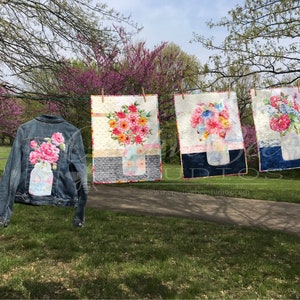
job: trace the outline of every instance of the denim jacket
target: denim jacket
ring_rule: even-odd
[[[85,207],[88,193],[87,180],[86,159],[80,131],[72,125],[59,116],[41,115],[19,127],[0,183],[0,227],[5,227],[9,225],[14,203],[19,203],[35,205],[72,206],[76,207],[73,225],[79,227],[83,225],[85,220]]]

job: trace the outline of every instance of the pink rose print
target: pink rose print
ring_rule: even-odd
[[[40,158],[40,153],[38,151],[34,151],[30,153],[29,159],[31,164],[35,165],[37,162],[38,164],[38,162]]]
[[[118,128],[114,128],[112,131],[113,135],[117,135],[121,134],[121,132]]]
[[[53,144],[58,146],[64,143],[65,140],[64,139],[63,135],[61,133],[57,132],[58,133],[54,133],[51,138],[51,140]]]
[[[41,155],[40,158],[43,161],[51,163],[55,163],[57,162],[59,158],[59,154],[60,150],[54,144],[50,143],[43,142],[41,145],[39,150]]]
[[[126,118],[126,114],[123,112],[118,112],[117,115],[119,119],[123,119]]]
[[[135,143],[137,144],[141,144],[142,143],[142,139],[141,136],[136,136],[134,139]]]
[[[203,111],[200,105],[197,105],[192,115],[191,120],[191,124],[192,128],[196,128],[198,124],[202,123],[203,122],[201,116],[201,115]]]
[[[285,136],[289,132],[294,131],[298,135],[300,135],[300,106],[298,105],[300,102],[299,97],[299,93],[292,96],[287,96],[282,93],[280,95],[276,95],[272,96],[268,99],[263,99],[263,103],[267,106],[267,110],[269,117],[269,125],[272,130],[280,133],[280,136]]]
[[[56,169],[58,158],[59,160],[60,151],[65,149],[65,145],[64,143],[65,139],[61,133],[58,132],[53,134],[51,138],[45,138],[43,142],[39,145],[37,141],[33,139],[30,143],[30,147],[35,150],[33,151],[29,154],[29,159],[30,163],[34,165],[40,162],[43,162],[51,164],[53,169]]]
[[[222,103],[214,102],[210,102],[209,104],[203,103],[198,104],[193,111],[190,121],[190,124],[192,128],[196,129],[198,135],[200,140],[205,140],[209,139],[211,135],[216,135],[223,139],[225,139],[227,133],[231,128],[229,109],[228,106]]]
[[[270,128],[275,131],[281,132],[287,130],[290,125],[291,121],[288,115],[282,115],[278,117],[274,117],[274,116],[270,118]]]
[[[130,114],[128,117],[129,123],[133,126],[137,124],[138,122],[138,116],[135,114]]]
[[[137,106],[133,104],[131,104],[130,106],[129,104],[128,110],[131,112],[137,112],[138,110]]]
[[[33,139],[30,143],[30,147],[34,149],[36,149],[38,147],[38,143],[34,140]]]
[[[149,133],[149,128],[146,126],[145,125],[144,127],[140,128],[140,132],[139,130],[141,137],[144,137],[148,135]]]
[[[111,136],[112,139],[118,141],[119,144],[124,146],[132,144],[143,144],[146,140],[148,136],[152,134],[152,132],[148,125],[148,121],[152,114],[148,112],[148,113],[138,107],[139,104],[135,102],[135,103],[128,105],[122,105],[121,110],[110,113],[107,115]]]
[[[271,106],[276,108],[280,106],[282,104],[286,104],[288,103],[287,99],[278,95],[279,96],[274,96],[270,97],[270,104]]]

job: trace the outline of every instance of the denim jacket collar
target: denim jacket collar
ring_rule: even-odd
[[[60,123],[65,121],[61,116],[49,115],[41,115],[35,118],[35,119],[42,122],[49,123]]]

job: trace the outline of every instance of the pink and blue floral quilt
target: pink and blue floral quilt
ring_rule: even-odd
[[[227,92],[219,93],[210,93],[175,95],[175,105],[182,167],[184,178],[208,177],[213,176],[220,176],[236,174],[243,174],[247,173],[247,168],[244,144],[236,96],[234,92],[229,93]]]
[[[254,120],[258,145],[259,161],[259,165],[260,171],[266,171],[292,169],[300,167],[300,97],[299,88],[295,87],[283,87],[279,88],[256,90],[252,89],[251,94]]]

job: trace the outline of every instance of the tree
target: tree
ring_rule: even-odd
[[[181,92],[181,88],[185,89],[195,87],[198,80],[198,76],[195,70],[199,68],[198,62],[195,57],[190,56],[186,54],[176,45],[163,43],[157,46],[152,50],[146,48],[145,42],[141,42],[134,44],[130,43],[127,39],[123,39],[123,47],[120,47],[112,52],[102,50],[100,45],[94,45],[89,48],[94,51],[83,54],[85,61],[77,61],[71,60],[65,61],[66,66],[58,76],[61,83],[59,87],[60,93],[75,99],[67,101],[71,106],[73,101],[74,112],[79,103],[75,98],[81,97],[89,98],[91,94],[99,94],[103,87],[105,94],[141,94],[143,88],[146,93],[158,94],[159,102],[160,123],[162,132],[161,137],[165,142],[166,153],[171,146],[177,145],[175,114],[173,98],[174,92],[176,90]],[[79,111],[81,115],[85,111],[86,118],[79,118],[77,115],[76,120],[85,120],[90,117],[90,106],[89,101],[81,101]]]
[[[251,167],[258,167],[258,160],[257,162],[258,156],[258,147],[256,135],[255,127],[249,124],[242,127],[242,132],[245,146],[247,159],[248,165],[251,165]]]
[[[119,29],[119,25],[126,22],[133,26],[134,31],[126,34],[130,36],[137,28],[129,19],[110,9],[104,4],[94,4],[95,2],[91,0],[47,0],[43,1],[35,0],[0,0],[0,63],[14,75],[24,81],[28,86],[32,85],[36,88],[36,76],[42,73],[46,84],[52,82],[45,79],[55,79],[52,74],[59,68],[63,67],[63,57],[70,56],[81,55],[83,49],[88,49],[91,43],[96,43],[107,49],[113,48],[120,42]],[[4,81],[5,74],[1,74],[0,78]],[[119,23],[116,27],[113,22]]]
[[[156,77],[152,79],[153,90],[159,94],[159,114],[161,131],[162,153],[164,162],[179,162],[179,148],[176,124],[174,100],[174,92],[181,93],[193,90],[199,87],[200,78],[198,71],[200,64],[196,57],[189,55],[182,51],[180,47],[173,43],[168,43],[162,50],[156,58]]]
[[[62,102],[63,106],[62,112],[68,114],[68,119],[74,119],[78,128],[86,128],[90,123],[90,94],[100,94],[103,87],[105,94],[141,94],[143,87],[147,93],[151,93],[151,80],[154,76],[154,72],[156,67],[154,61],[158,54],[164,46],[164,43],[153,50],[146,49],[144,41],[136,44],[131,44],[127,38],[123,36],[123,44],[111,51],[108,49],[103,49],[102,45],[98,44],[91,44],[89,51],[83,53],[84,60],[80,61],[76,60],[68,60],[64,62],[65,66],[58,75],[60,85],[57,87],[61,94],[70,97]],[[89,136],[83,139],[89,141]],[[67,106],[68,110],[64,110]]]
[[[22,115],[25,109],[18,99],[14,99],[4,87],[0,86],[0,134],[3,144],[5,137],[9,137],[11,141],[14,136],[18,127],[22,121]]]
[[[186,54],[176,45],[163,43],[157,46],[152,50],[146,48],[145,42],[141,42],[133,44],[126,40],[123,48],[116,49],[112,52],[104,51],[98,51],[100,45],[96,45],[92,47],[93,53],[84,53],[85,61],[71,60],[65,61],[65,66],[62,71],[58,73],[59,83],[58,89],[61,94],[76,97],[81,96],[88,97],[92,94],[99,94],[101,89],[104,88],[106,94],[141,94],[143,88],[148,93],[156,93],[162,96],[173,94],[175,90],[180,91],[188,88],[195,87],[198,81],[198,75],[195,70],[199,68],[199,64],[195,57],[190,56]],[[174,115],[166,114],[167,106],[171,107],[173,103],[171,99],[164,107],[164,113],[163,118],[167,118],[174,117]]]
[[[214,42],[212,38],[208,38],[195,34],[195,41],[199,42],[206,48],[210,50],[216,50],[217,54],[212,55],[208,63],[202,68],[201,73],[212,75],[208,84],[211,88],[217,82],[223,78],[227,78],[232,85],[242,77],[251,77],[252,81],[259,83],[265,87],[280,85],[296,84],[300,77],[300,45],[299,41],[300,33],[300,0],[246,0],[243,6],[238,5],[233,9],[228,12],[229,16],[223,18],[219,21],[215,23],[211,21],[208,24],[210,28],[223,27],[228,30],[228,34],[222,43],[218,44]],[[233,66],[236,72],[234,74],[230,71]]]

